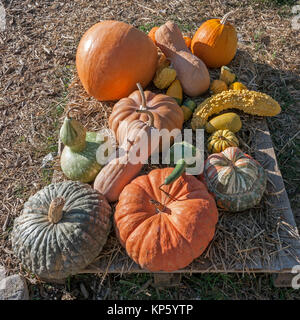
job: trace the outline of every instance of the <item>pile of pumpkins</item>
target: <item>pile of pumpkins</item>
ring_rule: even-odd
[[[26,268],[44,280],[61,279],[79,272],[96,259],[105,244],[113,223],[118,238],[129,256],[143,268],[152,271],[174,271],[185,267],[202,254],[214,236],[218,217],[218,207],[230,212],[242,211],[255,206],[260,202],[266,186],[266,173],[257,161],[240,150],[235,134],[242,126],[239,116],[232,111],[207,121],[211,116],[227,109],[239,109],[252,115],[272,116],[281,112],[278,103],[266,94],[249,90],[242,84],[236,81],[236,77],[226,65],[234,58],[237,47],[237,38],[234,26],[228,23],[228,14],[222,19],[211,19],[202,24],[192,39],[183,36],[177,25],[170,21],[159,27],[155,27],[147,35],[130,25],[120,21],[103,21],[92,26],[83,36],[77,49],[76,62],[77,71],[83,86],[88,94],[101,101],[117,100],[109,117],[109,128],[114,132],[118,147],[118,153],[102,166],[97,159],[97,152],[106,138],[88,130],[77,120],[70,116],[69,110],[59,133],[64,147],[60,160],[62,171],[69,180],[48,185],[31,197],[25,204],[22,214],[15,220],[12,235],[13,250]],[[150,142],[152,136],[163,130],[183,129],[183,123],[191,118],[191,129],[205,128],[212,135],[208,140],[208,149],[211,155],[206,159],[203,172],[199,177],[185,174],[186,162],[183,158],[171,167],[152,170],[149,174],[138,176],[143,166],[143,160],[147,160],[153,152],[161,152],[166,148],[161,137],[153,147],[144,150],[140,163],[131,163],[130,158],[141,138]],[[210,88],[212,95],[197,106],[192,98],[204,93]],[[220,78],[211,83],[208,68],[221,68]],[[152,81],[157,88],[168,92],[157,94],[143,89]],[[183,142],[179,145],[184,151],[191,147],[194,155],[195,147]],[[114,214],[110,204],[118,201]],[[183,93],[189,97],[182,103]]]

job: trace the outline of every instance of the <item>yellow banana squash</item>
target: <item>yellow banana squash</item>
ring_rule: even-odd
[[[222,111],[228,109],[238,109],[243,111],[249,114],[261,116],[275,116],[281,112],[281,108],[279,104],[272,98],[268,95],[264,93],[254,91],[246,90],[228,90],[212,96],[203,101],[195,110],[193,116],[191,123],[192,129],[204,128],[209,117]]]

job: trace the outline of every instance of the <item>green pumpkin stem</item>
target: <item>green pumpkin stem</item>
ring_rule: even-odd
[[[60,197],[54,198],[51,202],[48,212],[48,219],[51,223],[55,224],[59,222],[61,220],[63,213],[63,209],[65,202],[64,198]]]

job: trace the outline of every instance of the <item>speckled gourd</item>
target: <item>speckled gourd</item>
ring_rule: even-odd
[[[280,113],[281,111],[280,105],[272,98],[268,95],[264,93],[254,91],[246,90],[228,90],[212,96],[203,101],[195,110],[193,116],[191,123],[192,129],[203,128],[206,124],[208,118],[214,114],[217,114],[224,110],[229,109],[238,109],[243,111],[249,114],[261,116],[274,116]]]
[[[250,156],[244,153],[238,147],[229,147],[222,152],[210,155],[205,162],[204,166],[203,177],[209,190],[215,197],[216,202],[218,206],[226,211],[234,212],[243,211],[257,205],[260,201],[266,188],[267,176],[262,166],[254,159]]]
[[[97,162],[96,155],[99,146],[104,142],[104,138],[100,135],[94,132],[87,132],[86,128],[77,120],[69,116],[71,109],[70,109],[65,119],[60,131],[60,138],[65,146],[62,152],[60,162],[62,171],[69,179],[84,182],[84,183],[93,181],[103,166]]]
[[[71,181],[66,181],[58,183],[51,184],[30,197],[24,205],[22,214],[15,219],[12,234],[12,246],[15,254],[21,261],[23,265],[33,273],[46,280],[65,278],[82,270],[98,256],[107,240],[111,227],[111,208],[104,196],[87,184]]]

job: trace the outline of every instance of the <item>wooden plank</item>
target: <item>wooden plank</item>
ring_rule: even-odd
[[[267,190],[268,196],[268,201],[276,211],[281,210],[281,218],[278,222],[278,236],[282,244],[276,249],[279,251],[278,258],[267,264],[257,259],[252,265],[247,263],[247,270],[242,266],[236,265],[234,269],[230,268],[218,268],[212,265],[210,261],[201,257],[193,261],[190,265],[183,269],[175,271],[174,273],[203,273],[210,272],[214,273],[227,272],[225,273],[234,272],[276,273],[290,273],[292,267],[296,264],[300,264],[300,237],[290,205],[281,174],[279,169],[270,134],[266,121],[262,118],[256,118],[253,122],[253,126],[257,129],[254,143],[256,151],[255,158],[261,163],[268,173],[268,178],[271,182]],[[127,256],[125,251],[122,247],[116,254],[112,261],[107,258],[103,258],[99,259],[80,272],[81,273],[148,273],[147,270],[142,269]],[[167,275],[164,271],[160,273]]]
[[[284,184],[281,173],[279,168],[268,127],[265,119],[260,120],[255,123],[257,130],[255,145],[256,153],[256,158],[264,167],[268,174],[268,177],[271,182],[272,188],[267,189],[268,195],[268,200],[276,211],[281,210],[281,218],[278,222],[278,235],[281,241],[281,248],[278,248],[279,252],[279,259],[276,260],[270,268],[274,270],[290,270],[295,265],[300,264],[300,238],[299,233]],[[266,268],[266,265],[261,267]]]

